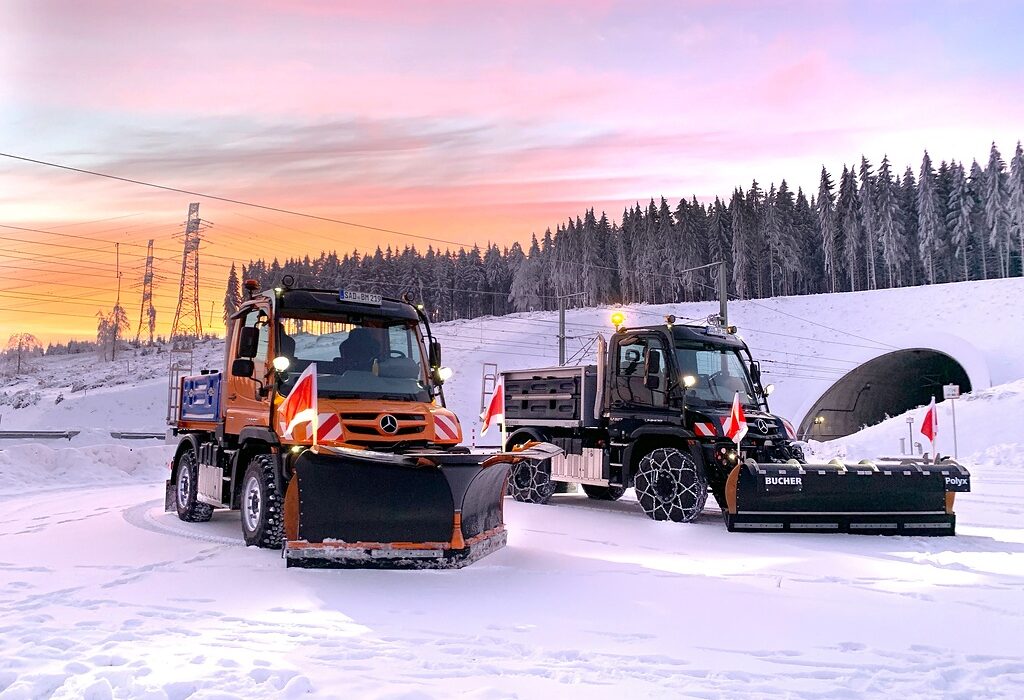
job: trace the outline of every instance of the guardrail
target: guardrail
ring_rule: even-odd
[[[53,431],[14,431],[0,431],[0,439],[65,439],[70,440],[81,432],[77,430]]]
[[[110,436],[116,439],[136,440],[151,439],[158,439],[162,440],[166,438],[166,434],[163,432],[135,432],[111,431]]]

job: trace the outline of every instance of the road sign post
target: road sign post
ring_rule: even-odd
[[[951,402],[952,423],[954,446],[954,458],[958,458],[957,430],[956,426],[955,409],[955,403],[960,395],[960,389],[959,385],[953,384],[943,385],[943,394],[945,399]]]

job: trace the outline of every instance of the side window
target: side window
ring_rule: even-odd
[[[267,318],[266,312],[261,309],[253,309],[243,317],[241,327],[257,327],[259,332],[258,339],[258,343],[254,360],[257,363],[266,361],[269,347],[269,333],[270,327]],[[237,349],[241,352],[242,334],[243,333],[239,332],[238,343]]]
[[[662,406],[666,403],[666,357],[663,344],[659,338],[654,336],[638,336],[630,338],[623,338],[619,345],[615,370],[615,382],[614,395],[619,402],[633,405]],[[654,387],[649,385],[647,373],[648,361],[651,356],[655,356],[659,369]]]

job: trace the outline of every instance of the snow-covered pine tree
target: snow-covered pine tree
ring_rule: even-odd
[[[918,188],[913,169],[908,165],[905,169],[902,181],[896,178],[894,184],[901,216],[903,235],[901,256],[906,262],[902,272],[902,278],[900,285],[917,285],[919,280],[926,279],[925,265],[919,253],[918,222],[918,210],[917,206]]]
[[[1024,151],[1019,140],[1016,145],[1015,153],[1010,163],[1010,177],[1008,183],[1009,207],[1009,225],[1011,238],[1016,237],[1018,244],[1018,253],[1019,273],[1024,277]]]
[[[717,196],[710,208],[707,229],[709,262],[725,262],[727,271],[732,268],[731,251],[731,219],[725,206]],[[719,270],[713,268],[711,277],[717,282]]]
[[[981,263],[981,279],[985,280],[989,279],[988,269],[989,253],[989,236],[985,213],[985,191],[987,180],[984,172],[976,160],[973,160],[968,181],[968,190],[972,198],[973,222],[972,227],[976,236],[976,243]]]
[[[753,295],[764,297],[764,284],[767,277],[764,264],[767,257],[767,251],[764,227],[765,218],[764,193],[760,188],[758,183],[755,179],[745,196],[747,234],[745,238],[748,250],[749,277]]]
[[[927,149],[923,157],[917,188],[918,228],[918,252],[925,267],[928,282],[932,284],[937,283],[935,259],[940,252],[940,246],[944,222],[941,218],[939,196],[936,183],[936,176]]]
[[[833,190],[833,182],[824,165],[821,171],[821,176],[816,204],[819,231],[825,269],[829,279],[829,291],[833,292],[837,291],[837,279],[840,269],[840,255],[839,234],[836,220]]]
[[[541,266],[542,254],[536,235],[534,233],[528,254],[516,268],[509,294],[509,300],[516,311],[531,311],[541,307],[541,291],[543,275],[543,270]]]
[[[863,226],[861,220],[856,176],[853,169],[848,169],[844,164],[836,207],[836,213],[843,240],[843,254],[848,274],[851,292],[857,290],[860,264],[860,250],[863,244]]]
[[[947,227],[951,232],[951,242],[954,248],[955,257],[961,260],[963,271],[963,280],[968,281],[970,277],[968,258],[973,236],[973,199],[969,192],[966,178],[963,167],[954,163],[952,167],[952,186],[948,202]]]
[[[749,279],[748,274],[749,260],[748,256],[749,250],[747,241],[749,216],[747,212],[742,190],[738,188],[734,191],[729,207],[731,222],[731,243],[733,258],[732,280],[737,298],[743,299],[749,297]]]
[[[765,198],[763,224],[762,228],[767,255],[768,271],[768,279],[770,288],[769,297],[776,296],[776,269],[781,270],[781,266],[776,266],[776,260],[781,247],[781,224],[778,209],[778,194],[773,182]]]
[[[989,243],[997,253],[1000,277],[1009,276],[1009,264],[1010,242],[1007,211],[1008,205],[1006,168],[998,149],[993,141],[986,170],[985,207],[985,217],[989,235]]]
[[[777,219],[779,228],[778,241],[778,249],[774,252],[781,270],[779,290],[779,294],[788,295],[794,293],[796,282],[801,269],[802,254],[796,224],[796,217],[794,196],[785,179],[783,179],[775,196],[775,215]]]
[[[875,242],[878,238],[878,229],[875,211],[875,199],[874,184],[875,180],[870,163],[862,155],[859,174],[860,188],[858,195],[861,213],[861,219],[864,230],[864,250],[866,281],[867,289],[877,289],[876,261]]]
[[[892,179],[890,165],[887,155],[883,159],[875,183],[877,196],[875,213],[877,217],[879,239],[882,258],[887,271],[889,287],[899,286],[902,282],[902,271],[906,260],[903,255],[905,248],[904,241],[903,216],[897,197],[896,185]]]
[[[224,301],[223,318],[224,322],[227,323],[228,318],[236,312],[240,306],[241,300],[240,284],[235,263],[233,262],[230,268]]]

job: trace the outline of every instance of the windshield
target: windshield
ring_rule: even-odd
[[[314,361],[317,366],[318,396],[325,398],[372,398],[427,402],[431,399],[415,322],[403,320],[351,317],[347,318],[304,316],[299,312],[291,311],[279,321],[279,354],[288,357],[291,365],[280,375],[279,392],[286,396],[300,374]]]
[[[746,405],[756,406],[757,402],[743,361],[736,350],[701,344],[677,343],[675,351],[681,376],[680,381],[688,375],[693,376],[697,382],[686,392],[687,400],[695,399],[710,403],[732,403],[735,395],[739,392],[741,402]]]

